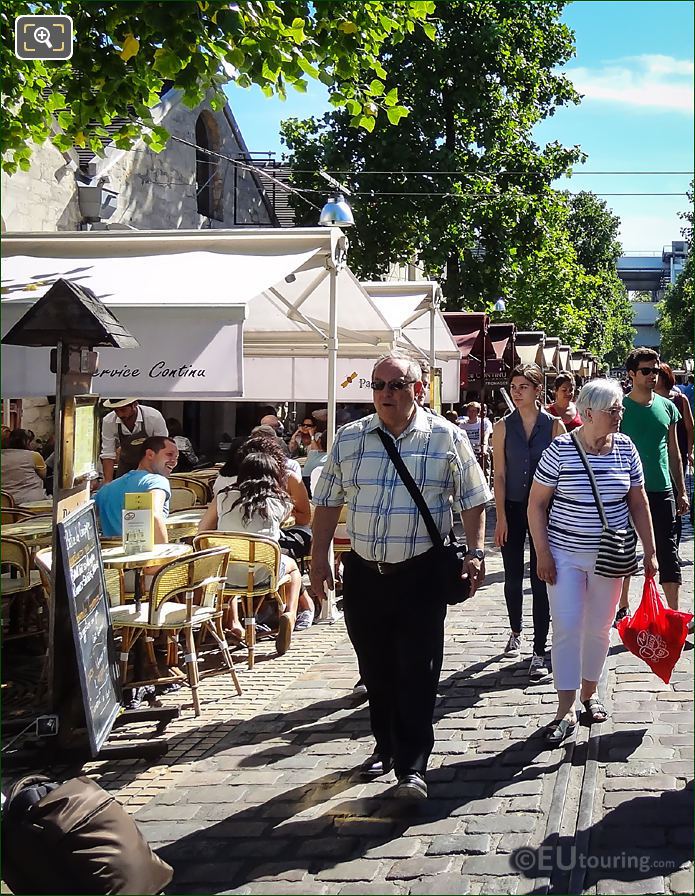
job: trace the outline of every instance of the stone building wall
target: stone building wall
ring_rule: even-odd
[[[127,152],[108,146],[104,157],[80,158],[75,152],[61,153],[49,142],[35,147],[30,170],[9,176],[3,173],[0,180],[3,232],[74,231],[85,228],[78,200],[78,180],[91,179],[91,183],[103,182],[107,189],[117,194],[117,208],[106,224],[145,230],[176,229],[232,228],[236,226],[277,226],[277,221],[252,173],[222,159],[212,169],[211,187],[218,220],[199,214],[197,197],[200,174],[196,160],[196,122],[203,115],[209,148],[231,158],[245,157],[248,151],[229,107],[214,113],[207,102],[192,111],[182,104],[178,92],[169,91],[153,115],[173,135],[186,142],[170,139],[161,154],[153,153],[142,142]],[[53,430],[52,408],[45,399],[23,400],[21,425],[43,438]]]

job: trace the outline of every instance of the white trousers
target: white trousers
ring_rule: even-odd
[[[623,579],[598,576],[594,573],[597,552],[575,553],[552,547],[551,551],[556,565],[557,577],[555,585],[547,585],[552,621],[552,665],[556,690],[577,690],[582,680],[599,681],[609,648],[610,633],[621,591]]]

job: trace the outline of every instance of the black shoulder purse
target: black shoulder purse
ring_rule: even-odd
[[[620,578],[636,575],[638,568],[636,549],[637,536],[634,528],[628,523],[627,529],[614,529],[609,526],[594,474],[583,447],[575,431],[572,431],[571,438],[587,473],[589,479],[598,513],[602,524],[602,529],[594,572],[598,575],[610,578]]]
[[[452,532],[445,543],[438,529],[422,495],[397,450],[394,441],[379,428],[377,433],[401,479],[417,506],[434,546],[436,554],[436,570],[442,596],[447,604],[451,605],[460,603],[470,598],[470,578],[463,575],[465,557],[467,550],[466,544],[456,540]]]

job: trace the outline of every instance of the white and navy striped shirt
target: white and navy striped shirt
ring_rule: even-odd
[[[549,544],[553,547],[572,552],[590,552],[598,550],[602,526],[588,475],[569,433],[556,438],[542,454],[534,478],[539,484],[555,489],[548,525]],[[643,485],[643,470],[637,450],[630,438],[617,432],[613,437],[613,445],[610,453],[603,455],[587,454],[610,528],[625,528],[628,523],[627,493],[631,487]]]
[[[418,510],[389,457],[376,431],[381,426],[378,415],[374,414],[340,427],[312,499],[315,505],[335,507],[347,503],[347,530],[353,550],[364,559],[390,563],[401,562],[429,550],[433,545]],[[418,407],[411,423],[395,442],[407,468],[421,491],[441,535],[448,536],[452,525],[452,512],[473,508],[490,500],[491,496],[466,435],[447,421]]]

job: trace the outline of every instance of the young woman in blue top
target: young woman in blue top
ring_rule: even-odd
[[[522,625],[524,554],[528,525],[527,521],[528,499],[535,469],[543,452],[555,437],[565,432],[564,424],[545,410],[539,402],[544,379],[540,368],[533,363],[516,366],[510,375],[509,386],[515,410],[497,422],[493,428],[494,490],[496,510],[495,544],[501,548],[505,573],[504,591],[511,631],[504,651],[510,656],[520,656]],[[530,679],[538,681],[548,676],[545,654],[550,619],[547,586],[537,575],[535,546],[529,534],[530,550],[530,578],[533,601],[532,608],[534,631],[533,653],[529,669]]]

